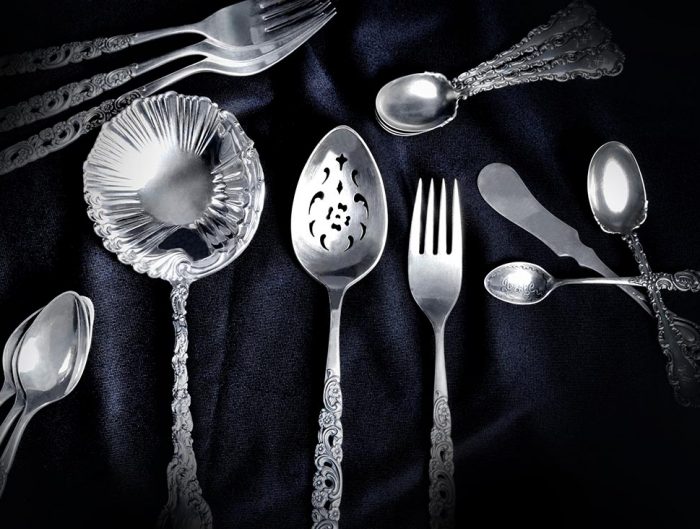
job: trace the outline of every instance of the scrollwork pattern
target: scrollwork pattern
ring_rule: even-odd
[[[318,443],[315,450],[315,459],[316,471],[313,479],[312,512],[313,529],[338,529],[339,525],[340,512],[339,508],[342,494],[342,450],[343,430],[341,422],[342,410],[342,396],[339,377],[329,368],[326,373],[323,396],[323,408],[319,416],[319,426]]]
[[[452,529],[454,525],[455,488],[453,476],[454,472],[453,456],[454,452],[451,436],[451,417],[447,397],[436,392],[433,410],[433,427],[431,431],[431,444],[429,470],[429,502],[430,524],[431,529]]]
[[[657,288],[667,290],[672,290],[684,292],[691,292],[695,293],[700,291],[700,273],[693,270],[686,270],[672,274],[666,273],[657,273],[652,275],[652,278],[655,283]]]
[[[87,79],[66,85],[56,90],[52,90],[36,96],[12,106],[0,109],[0,132],[8,131],[57,114],[114,88],[122,85],[134,77],[139,65],[135,63],[126,67],[117,69],[105,74],[101,73]]]
[[[9,147],[0,152],[0,174],[5,174],[43,157],[64,147],[90,131],[99,127],[129,105],[132,101],[144,95],[138,90],[133,90],[116,99],[110,99],[93,108],[78,113],[70,118],[44,130],[26,140]]]
[[[80,62],[98,57],[103,54],[116,52],[131,46],[137,34],[129,34],[105,38],[100,38],[92,40],[74,42],[52,47],[0,57],[0,76],[9,76],[62,67],[68,64]]]
[[[175,346],[172,364],[175,379],[172,393],[173,399],[171,407],[173,415],[172,439],[174,451],[172,459],[167,468],[168,500],[161,513],[159,520],[159,527],[174,527],[184,529],[212,529],[212,516],[210,508],[203,497],[201,488],[196,475],[197,465],[193,448],[192,435],[193,423],[190,407],[191,398],[188,389],[188,374],[186,365],[188,342],[188,332],[186,318],[186,303],[189,290],[189,283],[181,282],[174,285],[171,295],[171,302],[173,310],[173,324],[176,336]]]
[[[688,344],[676,325],[676,316],[668,310],[653,279],[654,275],[650,267],[646,256],[636,233],[624,235],[623,239],[633,252],[641,274],[649,281],[648,293],[652,308],[657,317],[657,330],[658,340],[667,359],[666,369],[668,380],[674,391],[674,395],[678,403],[684,406],[700,407],[700,371],[697,360],[694,356],[695,349],[692,344]]]

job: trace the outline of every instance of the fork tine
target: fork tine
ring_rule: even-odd
[[[451,255],[455,256],[459,259],[461,265],[462,247],[462,227],[460,203],[458,184],[455,179],[453,190],[452,222],[452,238]]]
[[[420,252],[421,217],[422,205],[422,179],[419,179],[413,211],[409,239],[409,254],[414,255],[418,255]]]
[[[440,200],[438,216],[438,254],[443,255],[447,254],[447,240],[446,211],[446,200],[447,202],[446,193],[446,185],[444,177],[442,181],[440,193]]]
[[[269,32],[276,31],[280,29],[299,22],[316,16],[328,8],[333,6],[329,0],[293,0],[295,1],[285,3],[277,7],[266,10],[260,15],[265,24],[265,31]]]
[[[424,234],[424,254],[434,254],[434,180],[431,178],[428,196],[428,200],[426,210],[426,216]]]

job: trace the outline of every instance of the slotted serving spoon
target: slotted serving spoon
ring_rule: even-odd
[[[172,363],[175,376],[172,407],[174,424],[172,430],[174,454],[168,468],[168,501],[161,515],[161,525],[172,524],[180,528],[212,528],[212,516],[198,483],[191,433],[193,427],[188,389],[186,301],[191,283],[219,270],[237,258],[250,242],[257,228],[263,204],[265,187],[257,152],[234,116],[206,98],[168,93],[136,101],[103,127],[84,165],[84,182],[88,213],[106,247],[138,272],[168,281],[172,286],[171,300],[175,333],[175,348]],[[196,240],[203,248],[188,244],[192,248],[171,247],[175,237]],[[192,257],[201,251],[205,257]]]

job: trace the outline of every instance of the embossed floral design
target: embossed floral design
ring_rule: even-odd
[[[328,492],[324,490],[315,490],[312,494],[312,505],[316,508],[323,508],[328,498]]]

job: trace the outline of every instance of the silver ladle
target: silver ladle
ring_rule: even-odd
[[[546,298],[557,288],[568,285],[626,285],[639,287],[696,292],[700,292],[700,273],[693,271],[687,271],[674,274],[653,274],[649,276],[606,278],[597,277],[592,278],[556,279],[544,269],[536,264],[525,262],[512,262],[498,266],[485,276],[484,285],[487,291],[496,298],[505,302],[518,305],[530,305],[538,303]]]
[[[3,491],[22,436],[29,422],[39,410],[65,397],[73,391],[83,373],[91,344],[94,310],[90,299],[71,292],[65,292],[55,298],[45,307],[30,317],[31,323],[22,334],[17,345],[12,365],[12,374],[16,387],[15,404],[3,423],[2,429],[5,433],[15,418],[19,417],[0,459],[0,496]]]
[[[252,141],[246,136],[236,118],[206,98],[168,93],[137,100],[115,118],[104,125],[84,166],[84,182],[88,213],[107,249],[117,254],[120,261],[130,265],[138,272],[168,281],[172,286],[171,300],[175,333],[175,344],[172,362],[175,377],[171,406],[173,417],[172,437],[174,453],[167,470],[168,499],[160,517],[161,526],[173,525],[180,529],[212,528],[212,515],[199,484],[191,434],[193,426],[188,388],[186,303],[191,283],[223,268],[239,256],[250,243],[259,223],[265,191],[262,169]]]
[[[614,141],[605,144],[596,151],[590,163],[588,173],[588,195],[591,208],[595,218],[602,230],[608,233],[620,234],[633,252],[643,278],[652,278],[653,274],[636,232],[646,219],[647,213],[646,191],[640,169],[632,152],[624,144]],[[667,309],[659,290],[654,282],[650,282],[648,292],[649,299],[658,321],[658,338],[663,351],[667,358],[667,376],[679,403],[686,406],[700,407],[700,375],[699,358],[690,351],[675,324],[676,316]]]
[[[312,507],[313,529],[337,529],[343,488],[343,478],[341,470],[343,430],[341,420],[343,408],[340,380],[340,354],[339,333],[342,302],[347,289],[363,278],[375,267],[383,252],[387,234],[387,203],[381,175],[374,159],[366,144],[354,130],[346,126],[339,126],[324,136],[311,154],[301,174],[296,190],[292,207],[291,230],[294,251],[299,261],[306,271],[327,289],[330,303],[330,327],[323,396],[323,408],[319,417],[318,443],[315,452],[316,471],[313,480]]]
[[[454,119],[457,113],[459,102],[481,92],[541,80],[565,81],[576,78],[592,79],[619,74],[623,69],[624,55],[612,41],[610,33],[595,17],[595,10],[585,2],[575,1],[551,17],[549,22],[530,31],[526,37],[510,49],[460,75],[451,81],[441,73],[427,72],[404,76],[387,83],[377,94],[375,105],[378,122],[386,131],[399,136],[410,136],[430,131],[445,125]]]

